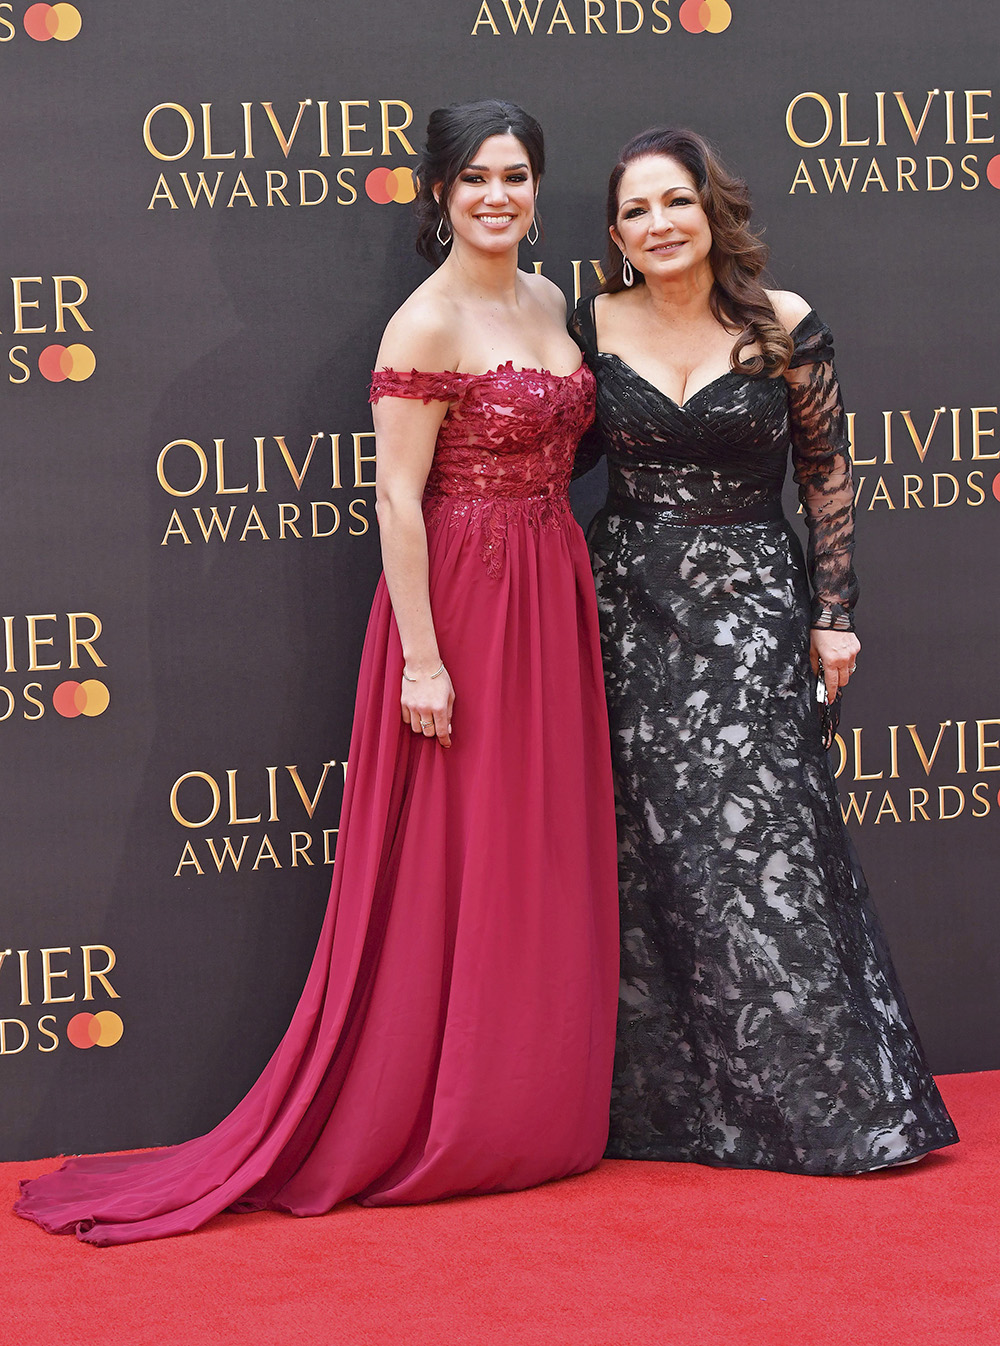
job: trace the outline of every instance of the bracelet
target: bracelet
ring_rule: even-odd
[[[430,679],[434,679],[441,675],[441,673],[445,671],[445,665],[443,661],[436,672],[430,675]],[[406,674],[404,669],[402,676],[407,682],[416,682],[421,679],[418,677],[411,677]]]
[[[811,622],[811,630],[827,630],[854,633],[852,613],[842,612],[835,615],[830,607],[824,607],[820,612],[817,618]]]

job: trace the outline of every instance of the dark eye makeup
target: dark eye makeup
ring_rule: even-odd
[[[520,184],[528,181],[528,174],[522,171],[518,171],[505,175],[505,181],[512,184]],[[460,175],[460,180],[464,183],[475,185],[483,182],[484,178],[482,174],[471,172],[467,172]]]
[[[694,204],[694,198],[684,195],[673,198],[669,203],[670,206],[689,206]],[[625,210],[623,219],[630,219],[635,218],[647,209],[643,206],[637,205]]]

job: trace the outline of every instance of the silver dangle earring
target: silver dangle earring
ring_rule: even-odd
[[[634,283],[634,274],[633,269],[625,253],[623,252],[622,280],[625,286],[631,288]]]
[[[445,223],[445,216],[442,214],[439,220],[435,233],[436,238],[442,247],[446,247],[450,242],[452,238],[452,232],[450,227],[446,237],[442,237],[442,227]]]
[[[533,215],[532,222],[525,236],[527,242],[533,247],[538,243],[539,235],[539,230],[537,220]],[[532,230],[535,235],[532,237]]]

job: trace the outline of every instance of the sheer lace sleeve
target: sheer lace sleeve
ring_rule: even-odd
[[[853,610],[859,591],[852,563],[854,544],[854,496],[847,424],[833,361],[832,333],[813,312],[794,329],[795,350],[785,377],[788,389],[793,470],[808,529],[808,569],[813,591],[812,627],[853,630]]]
[[[569,319],[568,328],[570,334],[583,353],[586,362],[596,374],[596,334],[593,313],[593,297],[580,300]],[[584,475],[595,467],[606,451],[606,439],[596,419],[584,433],[577,447],[572,474],[574,480]]]
[[[465,376],[450,371],[432,372],[412,370],[408,372],[391,369],[373,371],[370,388],[369,401],[373,403],[386,396],[421,399],[426,403],[434,400],[453,401],[461,395]]]

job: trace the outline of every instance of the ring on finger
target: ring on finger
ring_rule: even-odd
[[[434,724],[433,720],[429,721],[420,720],[419,723],[421,728],[425,728],[430,727]]]

